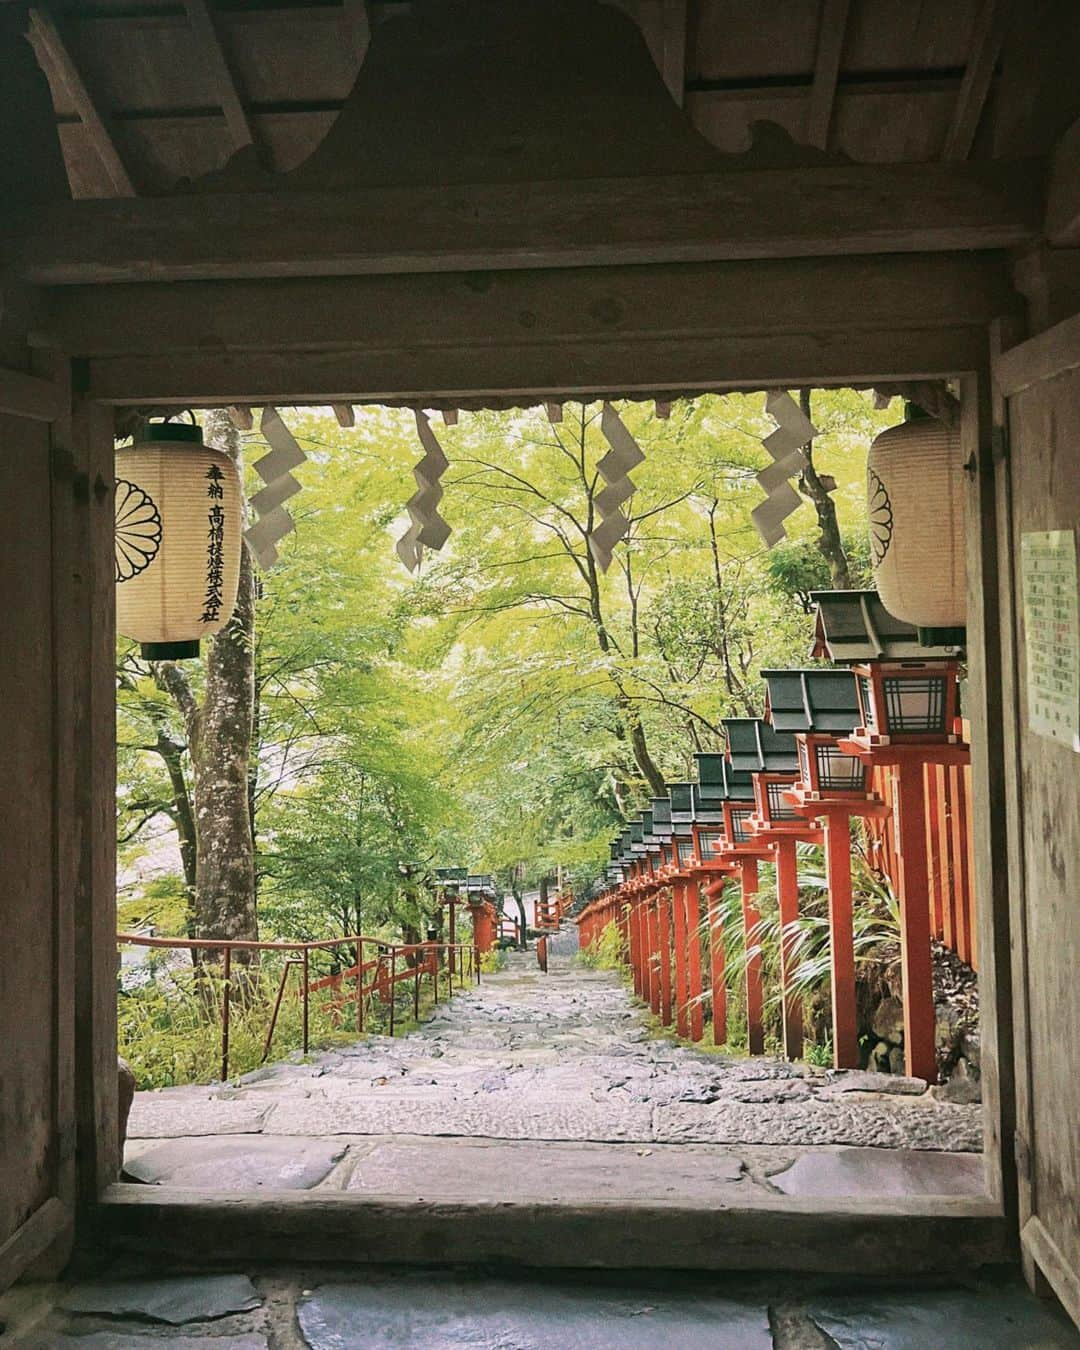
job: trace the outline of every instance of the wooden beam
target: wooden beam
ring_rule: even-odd
[[[10,369],[0,368],[0,413],[29,418],[33,420],[50,422],[58,420],[67,410],[62,388],[50,380]]]
[[[30,9],[28,36],[47,77],[60,83],[65,87],[116,196],[133,197],[137,195],[133,182],[120,154],[105,114],[100,111],[75,64],[49,11],[41,6]]]
[[[0,1247],[0,1291],[5,1290],[26,1271],[71,1224],[72,1216],[69,1208],[54,1196],[46,1200]]]
[[[181,287],[143,283],[120,287],[65,287],[46,292],[36,340],[80,357],[227,353],[248,350],[366,350],[372,352],[449,347],[477,348],[530,343],[551,347],[596,341],[686,339],[742,334],[776,335],[815,331],[824,335],[984,324],[1021,305],[1012,288],[1006,256],[956,253],[551,270],[494,272],[479,286],[475,275],[457,273],[188,283]]]
[[[489,396],[532,404],[578,397],[693,394],[714,390],[830,384],[871,386],[888,381],[938,378],[974,367],[985,346],[985,324],[952,328],[775,334],[724,337],[596,340],[375,350],[203,353],[92,359],[88,364],[89,393],[93,398],[119,404],[230,405],[242,398],[258,403],[307,404],[362,403],[420,399],[467,408]]]
[[[1050,244],[1061,247],[1074,247],[1080,245],[1080,120],[1076,120],[1058,142],[1052,157],[1048,182],[1045,233]]]
[[[662,75],[671,96],[679,107],[683,106],[685,95],[685,76],[687,29],[687,0],[663,0],[662,19],[663,44]]]
[[[850,5],[850,0],[822,0],[813,81],[810,91],[806,122],[806,143],[823,150],[827,148]]]
[[[1036,384],[1080,368],[1080,314],[1076,314],[1042,333],[1010,348],[997,357],[994,368],[995,382],[1003,397],[1010,397]]]
[[[981,1197],[941,1196],[798,1198],[763,1194],[747,1201],[726,1197],[723,1207],[704,1203],[620,1204],[609,1200],[562,1203],[455,1201],[433,1204],[389,1197],[337,1195],[329,1191],[238,1194],[160,1186],[117,1185],[108,1189],[96,1216],[102,1242],[107,1236],[119,1249],[176,1261],[197,1252],[204,1261],[274,1261],[284,1248],[303,1252],[310,1261],[340,1261],[361,1252],[383,1264],[440,1265],[455,1256],[476,1265],[554,1266],[565,1263],[567,1250],[587,1252],[590,1266],[612,1269],[805,1270],[844,1273],[868,1264],[903,1273],[965,1272],[1008,1259],[1010,1233],[994,1205]],[[470,1233],[468,1245],[459,1241],[462,1230]]]
[[[215,17],[206,0],[183,0],[200,62],[209,72],[234,145],[237,149],[256,144],[256,139],[252,124],[239,92],[239,82],[221,37]]]
[[[955,162],[966,160],[970,153],[990,89],[1004,34],[1007,0],[983,0],[963,78],[946,138],[942,156],[943,160]]]
[[[87,201],[59,205],[23,245],[22,270],[31,282],[59,284],[532,268],[1006,248],[1031,241],[1041,227],[1041,161],[1011,163],[851,165],[535,183],[378,188],[325,193],[228,194],[146,199],[137,202]]]
[[[340,427],[345,428],[350,428],[355,426],[355,413],[351,404],[342,403],[331,405],[337,421]]]

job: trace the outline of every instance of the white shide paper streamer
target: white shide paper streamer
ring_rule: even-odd
[[[592,556],[601,570],[606,573],[611,564],[613,547],[628,531],[630,522],[621,509],[622,505],[634,492],[634,484],[627,475],[645,460],[644,454],[612,405],[604,402],[600,428],[610,448],[596,466],[606,485],[594,500],[601,521],[590,533],[588,541]]]
[[[790,479],[806,468],[808,463],[803,449],[819,432],[786,391],[773,391],[767,395],[766,410],[778,424],[776,429],[761,441],[774,462],[755,476],[767,499],[751,511],[751,518],[767,548],[771,548],[787,535],[783,521],[801,505],[802,499],[791,484]]]
[[[400,560],[411,573],[419,566],[425,546],[438,552],[444,545],[452,531],[437,509],[443,495],[443,490],[439,482],[449,463],[424,413],[418,409],[415,415],[418,435],[425,454],[412,471],[418,488],[406,504],[411,523],[394,548]]]
[[[260,422],[260,431],[271,450],[254,464],[254,469],[266,486],[250,498],[250,505],[256,516],[256,523],[245,531],[244,537],[261,570],[269,569],[278,558],[277,545],[294,527],[294,521],[282,504],[301,490],[301,485],[290,472],[306,461],[306,455],[273,406],[263,407]]]

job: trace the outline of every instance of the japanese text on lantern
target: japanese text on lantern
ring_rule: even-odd
[[[1031,729],[1080,751],[1080,598],[1078,592],[1076,536],[1072,530],[1023,533],[1021,541],[1022,592],[1027,673],[1028,718]]]
[[[211,502],[208,512],[207,563],[206,591],[201,621],[207,623],[217,621],[223,602],[222,591],[224,568],[224,530],[225,514],[222,502],[224,495],[222,470],[217,465],[211,465],[206,474],[207,484],[207,496]]]

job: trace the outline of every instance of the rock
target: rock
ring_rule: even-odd
[[[136,1088],[135,1077],[130,1067],[122,1057],[118,1057],[118,1138],[119,1152],[117,1173],[122,1166],[127,1134],[128,1121]]]
[[[927,1082],[921,1078],[856,1070],[838,1071],[826,1090],[831,1095],[849,1092],[872,1092],[899,1095],[921,1095],[927,1091]]]
[[[889,996],[882,1000],[874,1011],[871,1021],[871,1027],[875,1035],[881,1040],[895,1044],[902,1043],[904,1030],[904,1012],[902,1003],[897,997]]]
[[[892,1048],[884,1041],[878,1041],[871,1053],[870,1060],[877,1072],[888,1073],[892,1072],[889,1056]]]
[[[68,1312],[88,1313],[175,1325],[215,1319],[261,1307],[263,1300],[246,1275],[214,1275],[171,1278],[155,1280],[130,1280],[103,1282],[73,1288],[61,1298],[60,1306]]]
[[[967,1060],[961,1056],[954,1067],[947,1082],[932,1089],[932,1094],[936,1099],[950,1104],[969,1105],[981,1102],[981,1086],[978,1072],[972,1068]]]

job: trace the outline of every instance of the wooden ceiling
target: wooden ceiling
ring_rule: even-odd
[[[35,49],[49,80],[72,191],[77,198],[156,194],[220,168],[237,148],[253,141],[269,168],[287,171],[306,159],[332,125],[356,78],[372,32],[412,6],[395,0],[137,0],[46,0],[31,8]],[[616,1],[639,25],[663,79],[694,125],[721,151],[745,150],[754,121],[774,121],[799,142],[847,155],[861,163],[919,162],[985,156],[992,152],[993,105],[1005,0],[629,0]]]

